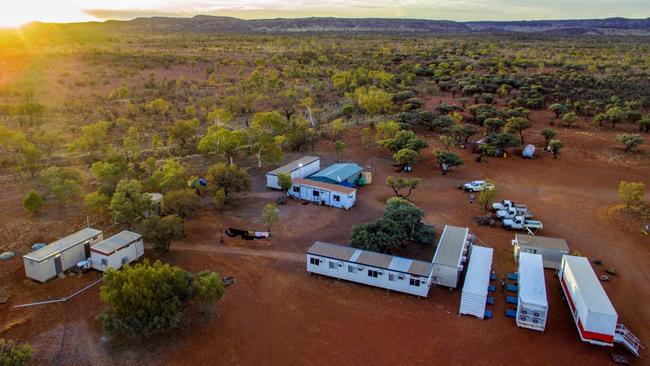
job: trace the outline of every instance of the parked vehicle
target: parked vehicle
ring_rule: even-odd
[[[478,192],[482,191],[486,189],[494,189],[494,185],[491,183],[482,180],[478,180],[476,181],[472,181],[467,183],[462,186],[462,189],[466,191],[467,192]]]
[[[543,229],[543,225],[541,221],[533,220],[528,220],[521,216],[517,216],[512,219],[504,219],[502,222],[502,226],[507,229],[518,230],[526,231],[532,234],[542,230]]]
[[[506,210],[512,207],[513,208],[517,209],[519,211],[527,211],[527,207],[525,205],[517,204],[510,200],[502,200],[501,202],[497,202],[493,203],[492,207],[494,211]]]
[[[534,216],[532,212],[530,211],[521,211],[516,208],[512,207],[511,208],[504,210],[500,210],[496,212],[496,214],[497,218],[501,220],[508,219],[513,219],[517,216],[521,216],[525,218],[526,219],[530,219]]]

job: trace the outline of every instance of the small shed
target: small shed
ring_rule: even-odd
[[[91,245],[95,244],[103,239],[102,231],[90,228],[86,228],[68,236],[58,240],[42,248],[24,255],[23,257],[25,272],[28,277],[41,282],[45,282],[63,272],[74,266],[79,262],[89,257]]]
[[[356,189],[351,187],[325,183],[308,179],[294,178],[292,186],[287,193],[291,197],[312,202],[321,205],[326,205],[339,208],[349,209],[356,203]]]
[[[537,254],[522,252],[519,257],[518,278],[518,298],[516,322],[518,326],[534,330],[543,332],[547,321],[548,311],[548,305],[542,256]]]
[[[310,176],[309,179],[325,183],[343,185],[352,187],[356,186],[358,181],[362,174],[364,168],[354,163],[336,163]]]
[[[317,241],[310,248],[307,252],[306,258],[307,272],[319,274],[363,284],[419,296],[426,297],[430,289],[431,263],[359,249],[343,245],[333,244]]]
[[[466,259],[467,250],[470,243],[469,228],[464,228],[446,225],[441,236],[436,249],[433,260],[433,266],[432,281],[436,284],[452,288],[457,288],[459,278],[463,270]]]
[[[92,268],[100,271],[105,272],[110,268],[117,269],[140,258],[144,253],[144,245],[142,235],[129,231],[125,230],[117,234],[92,246],[90,256]]]
[[[162,193],[148,193],[151,203],[151,208],[144,213],[145,217],[149,217],[153,215],[160,215],[162,211],[162,206],[164,197]]]
[[[515,238],[512,242],[515,262],[518,262],[520,253],[524,252],[528,253],[539,254],[542,256],[544,267],[552,269],[559,270],[563,254],[564,255],[569,255],[569,247],[565,239],[538,236],[534,236],[523,234],[515,234]]]
[[[278,179],[278,174],[283,174],[290,173],[292,178],[304,178],[316,172],[320,169],[320,157],[306,156],[273,170],[267,173],[266,174],[267,187],[275,189],[281,189]]]
[[[461,295],[459,314],[464,315],[473,315],[480,319],[484,319],[487,300],[493,256],[493,249],[475,245],[471,246],[470,258]]]

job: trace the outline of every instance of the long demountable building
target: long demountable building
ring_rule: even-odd
[[[605,292],[587,258],[583,257],[565,255],[562,259],[559,276],[561,286],[582,341],[598,345],[613,346],[614,342],[621,343],[637,356],[643,347],[638,339],[622,324],[617,324],[618,315],[609,298]]]
[[[463,270],[466,259],[467,250],[470,243],[469,229],[446,225],[440,238],[433,258],[432,281],[436,284],[452,288],[456,288],[458,284],[459,278]]]
[[[90,228],[86,228],[54,242],[40,249],[27,254],[23,256],[25,272],[28,277],[41,282],[45,282],[63,272],[74,266],[79,262],[89,257],[91,245],[95,244],[103,239],[102,231]]]
[[[515,238],[512,242],[514,256],[516,263],[519,259],[520,253],[526,253],[539,254],[542,256],[544,267],[552,269],[559,270],[563,254],[564,255],[569,255],[569,247],[565,239],[538,236],[534,236],[523,234],[515,234]]]
[[[326,183],[309,179],[295,178],[292,182],[292,186],[287,193],[290,197],[315,203],[320,205],[324,205],[347,209],[351,208],[356,203],[356,189],[351,187]]]
[[[517,326],[544,332],[548,314],[548,305],[542,256],[538,254],[522,252],[519,257],[518,278],[518,300],[516,322]]]
[[[277,168],[267,173],[266,174],[267,187],[275,189],[281,189],[278,179],[278,175],[289,173],[292,179],[295,178],[304,178],[317,172],[320,170],[320,157],[306,156]]]
[[[306,256],[308,272],[319,274],[368,285],[424,297],[428,295],[431,284],[431,263],[373,252],[342,245],[333,244],[317,241],[308,250]]]
[[[356,186],[357,183],[362,174],[364,168],[354,163],[337,163],[315,173],[308,177],[309,179],[325,183],[342,185],[352,187]]]
[[[92,246],[90,256],[92,268],[104,272],[111,268],[118,269],[124,265],[132,262],[140,258],[144,253],[144,245],[142,235],[129,231],[125,230],[117,234]]]
[[[470,258],[462,290],[459,314],[475,316],[482,320],[485,316],[485,310],[487,302],[488,290],[493,257],[493,249],[475,245],[471,245]]]

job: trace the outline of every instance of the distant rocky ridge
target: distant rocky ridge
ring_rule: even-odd
[[[135,19],[128,21],[108,21],[100,23],[79,23],[68,25],[58,25],[38,23],[31,26],[72,27],[87,27],[103,29],[118,32],[137,32],[141,33],[154,32],[247,33],[287,33],[310,32],[339,32],[362,33],[378,32],[383,33],[468,33],[491,32],[545,33],[571,35],[633,35],[646,36],[650,35],[650,18],[644,19],[611,18],[603,19],[575,20],[507,21],[486,21],[460,22],[441,20],[374,18],[342,18],[320,17],[289,19],[282,18],[278,19],[243,20],[238,18],[200,15],[190,18],[156,17]]]

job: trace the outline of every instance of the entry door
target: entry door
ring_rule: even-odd
[[[63,272],[62,267],[62,261],[60,255],[58,255],[54,257],[55,272],[58,274]]]
[[[90,242],[88,242],[84,243],[85,258],[89,258],[90,256]]]

